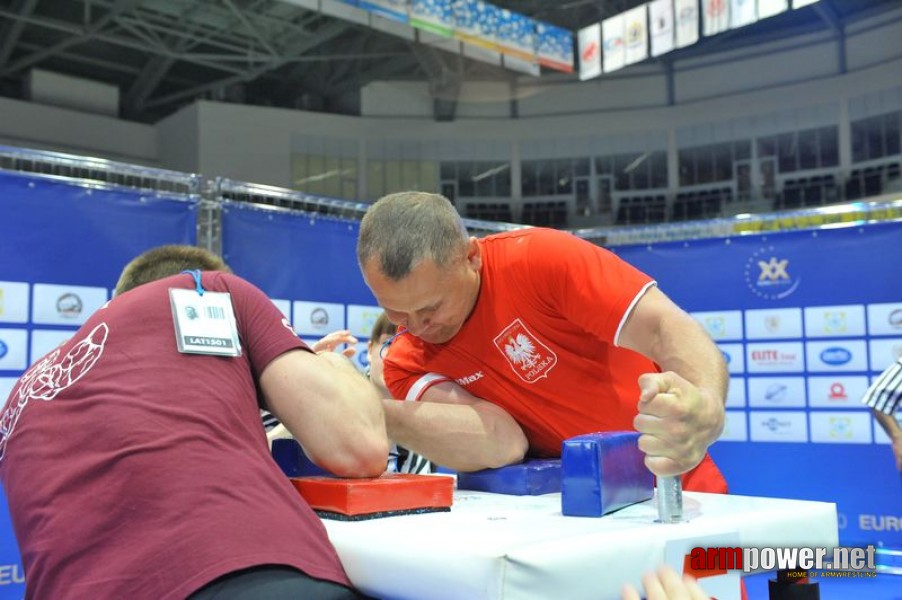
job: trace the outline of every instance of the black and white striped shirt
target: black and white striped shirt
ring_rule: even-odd
[[[867,391],[861,401],[870,408],[891,416],[902,404],[902,356],[895,363],[883,372]]]

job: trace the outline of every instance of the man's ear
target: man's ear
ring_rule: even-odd
[[[467,261],[470,266],[477,270],[481,267],[481,248],[478,243],[477,238],[472,236],[468,239],[467,256]]]

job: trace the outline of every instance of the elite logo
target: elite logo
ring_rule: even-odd
[[[555,353],[535,336],[529,330],[518,317],[494,338],[494,343],[497,348],[507,360],[515,373],[523,380],[528,383],[533,383],[543,377],[547,377],[549,372],[557,363],[558,359]]]

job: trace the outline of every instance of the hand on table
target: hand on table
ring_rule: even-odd
[[[714,397],[673,372],[642,374],[638,380],[641,392],[638,407],[639,414],[634,418],[634,426],[640,435],[638,446],[646,454],[645,465],[658,476],[673,476],[687,472],[701,462],[709,445],[715,441],[722,431],[724,418],[723,399]]]
[[[709,597],[691,576],[680,578],[674,570],[667,566],[662,566],[656,571],[645,574],[642,579],[647,600],[709,600]],[[628,584],[623,587],[622,594],[622,600],[640,600],[640,596],[634,587]]]

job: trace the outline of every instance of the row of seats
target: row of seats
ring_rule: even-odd
[[[817,206],[839,202],[839,192],[833,175],[825,175],[799,179],[785,180],[782,192],[775,197],[774,206],[775,210]]]
[[[902,175],[899,163],[856,169],[843,186],[837,184],[835,176],[831,174],[784,180],[782,190],[774,196],[773,209],[778,210],[820,206],[843,201],[878,196],[891,185],[902,185]],[[620,197],[614,221],[618,225],[648,224],[716,218],[725,214],[724,206],[735,201],[732,188],[720,188],[679,193],[670,207],[664,194]],[[518,222],[530,225],[563,228],[568,226],[567,201],[525,202]],[[476,219],[509,222],[514,221],[510,205],[502,203],[473,203],[466,206],[466,217]]]

